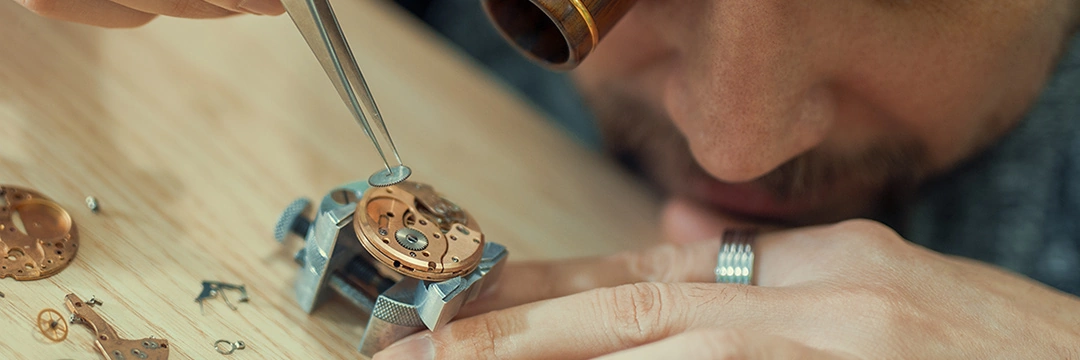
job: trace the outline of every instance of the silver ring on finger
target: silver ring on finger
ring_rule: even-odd
[[[724,283],[752,285],[754,264],[753,244],[757,234],[757,230],[741,229],[729,229],[724,231],[721,240],[721,246],[718,256],[715,271],[715,278],[717,283]]]

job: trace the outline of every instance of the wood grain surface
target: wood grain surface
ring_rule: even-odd
[[[89,328],[74,324],[66,341],[52,344],[35,330],[34,316],[43,308],[64,309],[63,296],[70,292],[104,301],[97,309],[125,338],[159,337],[169,339],[173,359],[216,359],[212,344],[217,339],[244,340],[248,347],[228,357],[234,359],[355,359],[365,317],[338,298],[309,315],[295,305],[291,288],[297,267],[291,260],[298,241],[281,247],[271,238],[278,211],[298,195],[318,198],[335,185],[364,178],[379,166],[376,156],[288,17],[239,17],[223,20],[160,19],[136,30],[105,30],[39,18],[10,1],[0,1],[0,183],[36,189],[64,206],[80,229],[81,247],[72,265],[56,276],[38,281],[0,281],[0,359],[97,359]],[[601,157],[573,143],[527,105],[408,16],[382,1],[359,0],[334,3],[339,17],[405,160],[414,170],[414,180],[427,182],[475,214],[491,240],[508,245],[512,260],[581,256],[643,246],[656,238],[656,201],[640,184]],[[219,298],[208,302],[203,316],[194,300],[204,279],[246,284],[253,299],[232,312]],[[102,212],[93,215],[82,201],[88,194],[98,198]]]

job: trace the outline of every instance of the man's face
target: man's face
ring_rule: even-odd
[[[639,164],[645,172],[675,194],[695,199],[732,213],[798,223],[830,221],[872,212],[888,194],[905,193],[925,177],[941,172],[992,143],[1014,125],[1041,89],[1068,33],[1067,25],[1077,10],[1064,0],[722,0],[640,0],[574,74],[598,117],[609,148]]]

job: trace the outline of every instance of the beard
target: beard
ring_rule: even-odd
[[[888,136],[860,149],[847,149],[843,153],[826,150],[820,146],[798,155],[750,183],[765,190],[775,201],[786,204],[801,204],[798,211],[778,217],[763,216],[751,213],[740,213],[738,209],[717,209],[732,215],[793,225],[810,225],[899,211],[925,177],[926,149],[924,144],[911,136]],[[669,196],[678,196],[700,201],[709,206],[705,195],[695,192],[694,180],[707,178],[711,182],[719,182],[695,161],[686,139],[663,112],[619,91],[604,90],[596,94],[585,94],[585,100],[594,112],[606,152],[623,164],[644,177],[661,192]]]

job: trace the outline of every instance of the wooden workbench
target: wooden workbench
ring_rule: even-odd
[[[338,298],[308,316],[293,303],[292,284],[297,267],[291,257],[299,242],[281,246],[272,240],[272,229],[281,208],[299,195],[317,199],[335,185],[366,177],[378,167],[376,156],[288,17],[245,17],[205,21],[161,19],[137,30],[107,30],[39,18],[10,1],[0,1],[0,183],[36,189],[64,206],[79,228],[82,244],[72,265],[56,276],[38,281],[0,281],[0,359],[97,359],[89,328],[74,324],[66,341],[52,344],[36,331],[34,318],[42,308],[54,308],[66,315],[62,297],[72,291],[87,299],[93,294],[105,304],[97,308],[125,338],[160,337],[171,341],[172,359],[223,359],[210,345],[217,339],[243,339],[248,347],[229,356],[233,359],[301,359],[354,358],[364,322],[360,313]],[[407,15],[381,1],[355,0],[334,3],[406,163],[414,169],[413,179],[430,183],[473,213],[491,240],[507,245],[514,260],[601,254],[651,243],[656,236],[655,201],[641,185],[610,163],[572,142],[524,103]],[[194,300],[204,279],[246,284],[253,300],[231,312],[219,298],[208,302],[203,316]],[[102,212],[93,215],[82,200],[91,194],[100,201]]]

